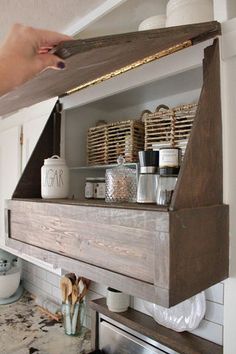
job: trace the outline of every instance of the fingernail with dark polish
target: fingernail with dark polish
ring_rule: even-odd
[[[59,69],[64,69],[65,67],[65,63],[63,62],[59,62],[58,61],[57,66]]]

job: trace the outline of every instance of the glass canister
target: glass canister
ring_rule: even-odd
[[[157,203],[158,205],[169,206],[171,201],[172,196],[174,191],[178,176],[175,174],[170,174],[166,175],[160,175],[158,184],[157,193]]]
[[[54,154],[52,157],[44,160],[44,164],[41,169],[41,194],[42,198],[46,199],[61,198],[67,198],[69,195],[69,170],[64,159]]]
[[[106,169],[106,185],[105,202],[136,202],[137,194],[137,183],[136,170],[124,166],[125,159],[120,155],[117,160],[118,166],[111,169]]]

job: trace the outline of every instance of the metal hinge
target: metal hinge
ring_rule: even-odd
[[[21,127],[20,138],[20,145],[23,145],[24,137],[23,131],[23,127]]]

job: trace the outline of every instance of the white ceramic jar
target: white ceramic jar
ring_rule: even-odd
[[[46,199],[63,198],[67,198],[69,194],[69,170],[64,159],[54,154],[52,157],[44,160],[44,164],[41,169],[41,194],[42,198]]]
[[[212,21],[214,17],[213,12],[213,0],[169,0],[167,7],[167,14],[166,27],[176,26],[181,25],[203,22]]]
[[[107,296],[106,301],[108,308],[111,312],[122,312],[127,311],[128,308],[130,303],[130,297],[129,295],[112,288],[109,287],[107,290]]]
[[[152,16],[146,19],[141,22],[138,28],[139,31],[149,30],[161,28],[165,27],[166,21],[166,15],[154,15],[156,16]]]

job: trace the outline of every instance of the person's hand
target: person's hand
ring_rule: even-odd
[[[56,69],[64,69],[65,65],[64,61],[55,55],[48,53],[49,50],[60,42],[73,39],[71,37],[51,31],[37,29],[17,24],[13,26],[2,47],[0,47],[0,95],[5,93],[31,79],[37,74],[48,67]]]

